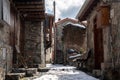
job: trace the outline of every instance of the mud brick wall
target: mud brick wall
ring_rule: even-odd
[[[28,64],[32,65],[36,64],[40,64],[41,60],[41,56],[40,58],[41,54],[40,56],[41,52],[41,44],[40,43],[41,37],[40,33],[41,33],[40,29],[41,31],[41,22],[25,22],[25,47],[24,45],[25,54],[28,60],[28,62],[27,60]]]

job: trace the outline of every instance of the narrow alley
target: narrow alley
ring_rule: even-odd
[[[0,80],[120,80],[120,0],[0,0]]]
[[[32,79],[28,78],[23,78],[26,80],[31,80],[31,79],[36,80],[100,80],[98,79],[93,77],[88,75],[88,74],[85,73],[81,71],[75,69],[77,68],[70,66],[66,66],[55,64],[57,65],[47,64],[46,67],[48,70],[49,68],[48,72],[44,72],[38,73],[39,74],[35,77],[31,78]]]

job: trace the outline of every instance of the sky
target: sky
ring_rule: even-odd
[[[73,18],[74,19],[77,15],[79,11],[85,0],[55,0],[56,3],[56,22],[60,17],[60,19],[69,18]],[[54,0],[45,0],[46,13],[47,13],[53,14],[54,13],[53,8],[53,2]]]

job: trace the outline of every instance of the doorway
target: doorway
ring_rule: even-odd
[[[97,69],[101,69],[101,64],[104,60],[104,55],[103,42],[103,29],[101,28],[97,28],[97,18],[95,18],[94,21],[94,51],[95,63],[94,68]]]

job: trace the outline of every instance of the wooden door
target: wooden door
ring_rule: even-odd
[[[95,19],[94,22],[94,49],[95,63],[95,69],[101,69],[101,64],[104,60],[103,55],[104,54],[103,47],[103,32],[102,28],[97,28],[97,23],[96,25],[97,19]]]

